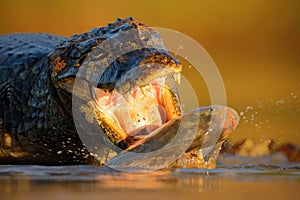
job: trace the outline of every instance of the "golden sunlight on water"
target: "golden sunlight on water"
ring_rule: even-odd
[[[241,118],[239,128],[230,136],[234,142],[248,137],[258,141],[273,139],[280,143],[291,142],[300,145],[300,29],[299,1],[269,0],[250,0],[206,1],[198,0],[184,1],[178,0],[168,1],[154,0],[150,1],[128,0],[124,1],[118,0],[107,1],[89,0],[54,0],[50,1],[30,0],[0,0],[0,34],[7,34],[15,32],[43,32],[66,36],[87,31],[95,27],[103,26],[119,17],[123,18],[130,16],[151,26],[173,29],[192,37],[205,48],[217,65],[222,76],[226,90],[227,104],[238,111]],[[231,199],[299,199],[299,165],[286,166],[266,165],[252,166],[247,162],[240,165],[235,163],[231,166],[222,166],[212,170],[190,169],[169,170],[141,175],[111,172],[89,166],[0,166],[0,199],[81,199],[130,199],[134,197],[140,199],[209,199],[214,198]],[[202,77],[197,77],[188,62],[183,62],[184,66],[183,73],[190,81],[201,106],[211,104],[210,95]],[[189,102],[191,95],[183,90],[185,99],[186,109],[192,107]]]
[[[235,169],[203,170],[186,170],[182,169],[172,170],[164,170],[155,172],[135,174],[115,172],[95,167],[87,166],[59,166],[55,167],[31,166],[17,166],[11,171],[0,166],[1,175],[6,175],[6,179],[0,178],[0,190],[2,197],[12,199],[39,199],[42,195],[44,200],[53,199],[109,199],[180,199],[214,199],[218,198],[235,200],[236,199],[253,199],[254,194],[257,199],[269,199],[278,200],[287,198],[291,200],[298,199],[299,178],[296,171],[292,170],[280,170],[271,168],[265,172],[258,169],[245,168]]]
[[[21,180],[14,182],[14,187],[9,189],[15,192],[12,199],[25,199],[23,200],[39,199],[42,195],[44,200],[61,199],[65,198],[74,200],[85,199],[132,199],[133,197],[137,199],[147,199],[151,200],[156,199],[199,199],[204,199],[219,198],[235,200],[244,199],[253,199],[253,193],[260,192],[260,199],[268,199],[279,200],[287,198],[292,200],[297,199],[297,195],[294,193],[298,190],[299,184],[292,182],[269,182],[267,183],[263,181],[249,182],[242,181],[238,182],[226,179],[220,181],[211,179],[210,184],[212,185],[201,185],[201,181],[208,181],[198,178],[194,178],[193,180],[189,179],[178,184],[185,184],[186,187],[191,187],[191,182],[196,186],[195,182],[200,181],[199,189],[193,188],[187,188],[184,190],[178,190],[175,188],[169,187],[171,188],[165,187],[165,182],[160,184],[164,186],[160,191],[159,188],[149,189],[149,184],[152,188],[151,182],[143,182],[148,189],[140,188],[135,188],[121,187],[116,189],[119,185],[118,183],[111,188],[103,186],[100,181],[89,184],[83,182],[75,183],[76,182],[48,183],[41,184],[35,183],[30,183],[29,180]],[[124,180],[125,185],[129,183]],[[15,187],[18,187],[17,191]]]

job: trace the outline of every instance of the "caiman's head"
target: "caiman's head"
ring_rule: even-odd
[[[180,73],[182,68],[178,60],[169,53],[164,46],[158,33],[143,24],[133,20],[131,17],[123,20],[120,19],[104,28],[94,29],[89,32],[79,35],[74,35],[67,41],[58,46],[54,52],[49,56],[51,80],[57,93],[57,102],[65,105],[61,111],[64,115],[71,114],[71,105],[73,89],[76,76],[79,72],[89,83],[89,91],[82,91],[93,97],[95,115],[100,125],[110,140],[122,148],[126,148],[134,136],[143,134],[147,134],[167,122],[181,115],[181,109],[177,90],[174,82],[179,80]],[[125,41],[116,39],[114,42],[106,42],[112,38],[116,38],[125,33]],[[88,69],[80,72],[83,66],[88,66]],[[120,54],[114,59],[115,53]],[[131,50],[123,52],[126,48]]]

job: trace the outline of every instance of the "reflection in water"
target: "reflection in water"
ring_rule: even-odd
[[[127,173],[114,171],[105,167],[101,168],[94,166],[55,166],[51,167],[39,166],[0,166],[0,189],[1,197],[16,199],[33,199],[43,197],[43,199],[68,198],[76,199],[85,198],[116,198],[129,199],[133,197],[146,199],[162,197],[177,199],[182,198],[187,199],[200,197],[216,197],[221,194],[224,199],[231,199],[250,198],[249,194],[263,189],[263,192],[259,194],[259,197],[264,198],[274,197],[275,199],[289,194],[290,199],[297,198],[297,189],[300,185],[300,164],[284,168],[269,166],[232,165],[229,167],[222,167],[212,170],[190,169],[168,169],[147,173]]]

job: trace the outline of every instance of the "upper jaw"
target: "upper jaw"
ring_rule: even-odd
[[[101,77],[97,77],[97,87],[108,90],[117,90],[119,93],[124,94],[131,90],[136,86],[140,86],[148,84],[154,79],[158,77],[162,77],[166,76],[170,74],[176,74],[181,73],[182,67],[178,59],[172,56],[168,51],[161,49],[145,48],[126,53],[114,60],[108,67],[104,69],[100,76]]]

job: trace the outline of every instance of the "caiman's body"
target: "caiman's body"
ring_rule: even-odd
[[[0,36],[0,164],[45,164],[49,165],[64,164],[75,164],[90,163],[93,159],[82,143],[77,133],[72,116],[72,91],[74,78],[84,59],[88,56],[92,49],[106,39],[131,29],[146,33],[146,37],[155,33],[141,24],[129,18],[124,20],[118,20],[104,28],[94,29],[89,32],[79,35],[74,35],[70,38],[61,37],[45,34],[13,34]],[[98,86],[105,91],[116,89],[115,83],[128,68],[150,60],[174,68],[179,67],[179,61],[164,50],[147,50],[143,49],[127,55],[118,60],[107,71],[104,77],[99,81]],[[105,132],[110,140],[121,148],[125,149],[135,141],[118,129],[115,124],[111,124],[103,119],[99,119],[102,128],[111,130]],[[168,107],[165,116],[171,120],[181,113],[172,116]],[[197,147],[194,141],[188,151]],[[237,124],[232,123],[230,127],[232,131]],[[125,93],[120,85],[119,91]],[[170,109],[178,110],[175,105]],[[210,109],[206,111],[208,119]],[[112,72],[115,78],[111,78]],[[237,119],[229,119],[236,122]],[[226,126],[222,132],[226,132]],[[149,37],[149,41],[153,40]],[[117,132],[117,136],[113,134]]]
[[[66,163],[84,163],[86,158],[86,152],[81,143],[77,134],[74,134],[75,127],[71,119],[71,114],[59,100],[56,89],[50,80],[48,56],[59,44],[66,40],[66,38],[43,34],[13,34],[0,37],[0,101],[0,132],[1,136],[0,163],[33,163],[50,164],[59,162]],[[58,147],[65,147],[60,156],[56,153],[62,149]]]

